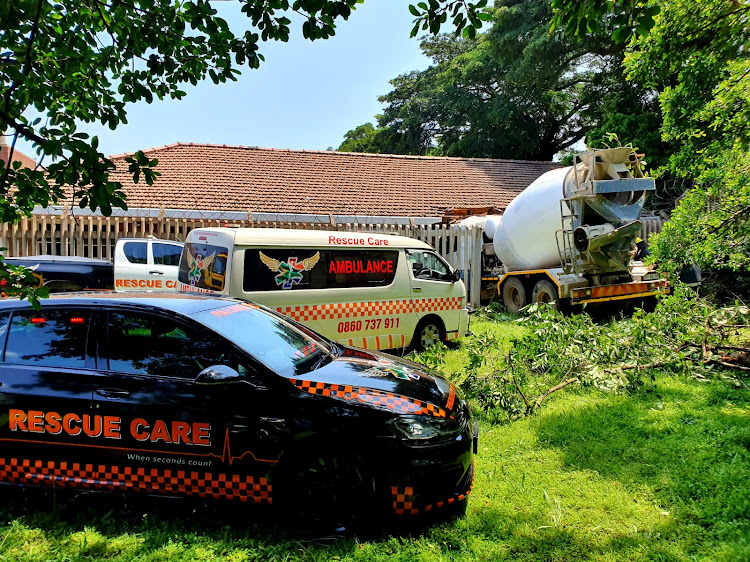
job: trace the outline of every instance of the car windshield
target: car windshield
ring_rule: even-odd
[[[193,318],[230,340],[272,370],[285,377],[293,377],[312,371],[333,358],[332,345],[324,339],[314,337],[313,333],[301,327],[295,326],[281,317],[268,312],[251,303],[230,303],[226,306],[197,314]]]

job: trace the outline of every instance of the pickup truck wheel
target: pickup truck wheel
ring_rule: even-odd
[[[502,291],[503,303],[509,313],[517,314],[517,313],[528,304],[526,290],[519,278],[515,277],[510,277],[502,284]]]
[[[435,317],[429,317],[421,320],[416,329],[412,343],[414,348],[419,351],[422,351],[437,344],[445,339],[445,330],[441,321]]]
[[[50,293],[67,292],[77,292],[82,290],[82,287],[76,283],[69,281],[61,281],[53,280],[44,284],[43,286],[49,289]]]
[[[558,290],[552,282],[543,279],[536,283],[532,292],[532,297],[531,299],[533,303],[553,303],[555,308],[558,308],[559,298]]]

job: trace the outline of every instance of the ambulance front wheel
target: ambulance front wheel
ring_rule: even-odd
[[[445,340],[445,329],[443,324],[439,317],[431,316],[422,319],[416,328],[412,344],[416,350],[421,351],[438,344],[440,342]]]

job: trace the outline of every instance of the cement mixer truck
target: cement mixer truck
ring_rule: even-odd
[[[485,281],[496,282],[497,294],[510,312],[516,312],[528,304],[536,302],[555,302],[561,308],[591,303],[647,298],[668,287],[658,272],[633,263],[631,250],[641,230],[639,218],[648,193],[655,190],[654,180],[644,176],[639,156],[629,147],[589,151],[576,155],[572,166],[547,172],[531,184],[509,204],[502,217],[487,221],[485,233],[492,236],[492,244],[485,244]]]

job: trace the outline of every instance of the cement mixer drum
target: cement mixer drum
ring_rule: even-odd
[[[495,233],[493,243],[496,254],[509,271],[514,271],[561,267],[567,272],[586,273],[597,275],[627,271],[630,259],[629,250],[641,226],[638,220],[648,192],[655,189],[653,179],[644,176],[639,158],[630,146],[612,149],[590,151],[575,156],[573,166],[547,172],[531,184],[509,204]]]
[[[570,168],[561,168],[542,175],[517,196],[513,200],[506,209],[502,219],[495,231],[493,241],[495,252],[505,267],[512,271],[560,266],[560,259],[556,239],[556,232],[562,228],[560,202],[563,197],[563,182]]]

